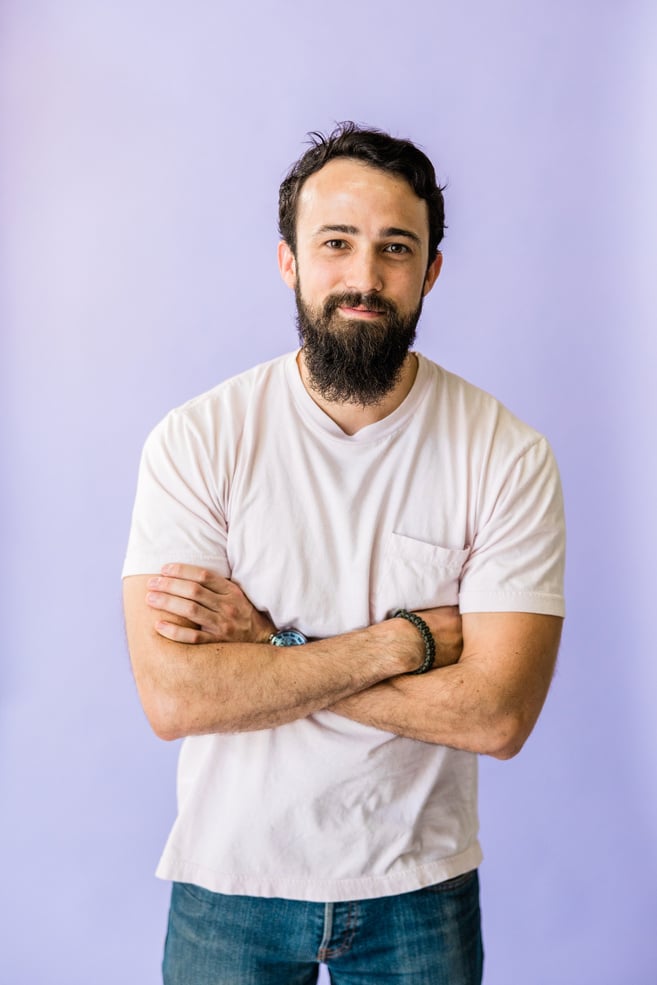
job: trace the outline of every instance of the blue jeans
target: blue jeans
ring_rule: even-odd
[[[163,985],[310,985],[317,982],[320,961],[328,966],[332,985],[481,985],[483,955],[481,941],[478,876],[476,870],[434,886],[397,896],[329,904],[289,900],[221,895],[190,884],[174,883],[163,966]]]

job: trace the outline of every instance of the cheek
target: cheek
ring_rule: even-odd
[[[425,282],[423,277],[419,276],[400,276],[399,279],[392,279],[389,285],[388,292],[392,298],[396,297],[398,302],[404,309],[413,310],[417,307],[423,296],[425,287]]]
[[[342,282],[336,265],[335,267],[318,265],[314,267],[310,276],[303,276],[302,281],[304,295],[310,298],[315,302],[323,300],[325,296],[333,290]]]

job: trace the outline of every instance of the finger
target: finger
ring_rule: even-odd
[[[198,629],[182,626],[164,621],[160,621],[156,623],[155,628],[159,635],[172,641],[193,645],[206,643],[219,642],[218,638],[202,629]]]
[[[227,594],[223,595],[210,589],[195,581],[159,576],[154,576],[147,582],[147,587],[151,590],[177,597],[191,600],[209,610],[218,610]]]
[[[231,585],[230,581],[217,572],[205,567],[181,563],[170,563],[163,566],[161,570],[161,574],[167,577],[179,578],[195,582],[212,587],[214,591],[226,591],[226,586]]]
[[[215,613],[195,601],[178,596],[160,592],[148,592],[146,598],[147,604],[154,609],[179,616],[199,625],[211,624]]]

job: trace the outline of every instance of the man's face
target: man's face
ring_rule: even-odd
[[[440,269],[440,257],[428,266],[428,217],[426,203],[417,196],[405,180],[351,159],[336,159],[307,179],[300,193],[297,214],[297,248],[295,256],[284,242],[279,245],[279,261],[284,280],[296,292],[300,340],[313,387],[327,399],[366,405],[376,403],[394,387],[413,339],[424,296],[431,289]]]

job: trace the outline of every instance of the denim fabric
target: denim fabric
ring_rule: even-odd
[[[393,897],[328,904],[216,894],[191,884],[174,883],[163,967],[164,985],[310,985],[316,983],[320,961],[326,964],[334,985],[480,985],[483,959],[480,924],[478,872],[474,871],[431,887]]]

